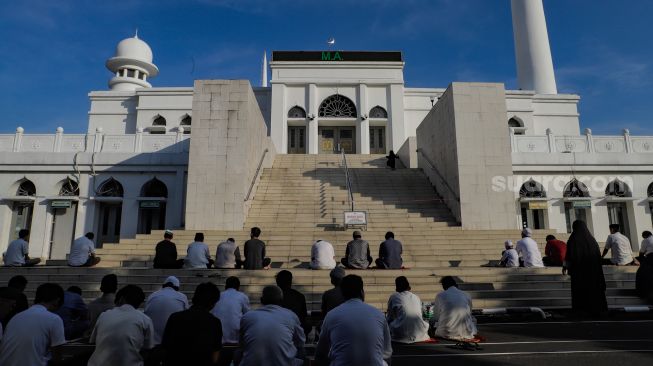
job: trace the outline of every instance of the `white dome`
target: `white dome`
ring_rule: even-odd
[[[151,49],[148,44],[143,41],[136,36],[135,37],[129,38],[123,40],[117,45],[116,49],[115,58],[124,58],[140,60],[148,63],[152,63],[153,59],[153,54]]]

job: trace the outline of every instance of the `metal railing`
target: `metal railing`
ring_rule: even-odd
[[[343,161],[343,168],[345,173],[345,177],[346,185],[348,192],[348,196],[349,202],[351,206],[351,211],[354,211],[355,204],[352,190],[350,177],[346,156],[344,149],[341,149],[341,153]]]
[[[260,174],[262,165],[266,156],[267,152],[268,154],[268,149],[266,148],[263,152],[256,171],[254,176],[252,180],[247,194],[244,200],[245,202],[249,200],[253,189],[257,179]]]
[[[425,161],[429,164],[431,168],[436,174],[441,181],[442,183],[449,191],[453,196],[457,202],[460,202],[460,199],[457,194],[447,182],[447,181],[444,177],[435,166],[435,165],[430,159],[421,149],[417,149],[416,151],[421,154]]]

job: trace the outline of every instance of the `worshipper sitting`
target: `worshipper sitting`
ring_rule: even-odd
[[[253,227],[250,231],[250,240],[246,241],[244,245],[244,254],[245,258],[243,264],[244,269],[269,269],[271,262],[270,258],[266,258],[266,247],[264,242],[259,239],[261,233],[261,229],[257,227]]]
[[[62,345],[66,343],[64,332],[64,325],[62,319],[54,313],[63,303],[64,293],[62,286],[50,283],[46,283],[39,286],[36,291],[34,305],[13,317],[6,328],[0,344],[0,366],[46,366],[51,358],[59,359]]]
[[[257,366],[261,365],[280,366],[303,365],[305,335],[298,318],[293,312],[282,307],[283,293],[278,286],[266,286],[263,290],[261,301],[262,307],[248,312],[241,318],[240,343],[243,353],[239,366]]]
[[[243,263],[241,259],[239,248],[236,244],[234,238],[228,238],[227,240],[219,244],[216,251],[215,262],[215,267],[221,269],[228,269],[241,268]]]
[[[324,320],[315,353],[315,360],[333,365],[385,365],[389,362],[392,355],[391,337],[388,324],[383,313],[373,306],[364,303],[364,296],[363,281],[361,277],[356,275],[348,275],[341,281],[341,289],[345,302],[328,313]]]
[[[225,290],[221,295],[219,300],[212,310],[212,314],[221,321],[222,329],[222,344],[231,346],[238,345],[240,330],[240,323],[242,316],[250,310],[250,303],[247,295],[239,291],[240,287],[240,282],[237,277],[231,276],[226,279],[225,284]],[[234,355],[233,349],[225,349],[221,351],[220,360],[220,365],[228,365],[232,362]]]
[[[362,240],[362,236],[360,231],[353,231],[353,240],[348,243],[346,247],[346,254],[344,258],[342,258],[341,262],[346,268],[355,269],[367,269],[373,261],[370,253],[368,241]]]
[[[642,237],[643,239],[640,246],[639,255],[639,259],[642,263],[646,261],[653,261],[653,256],[651,256],[653,253],[653,234],[649,231],[642,231]]]
[[[30,232],[26,229],[21,229],[18,235],[18,239],[11,241],[4,255],[4,265],[12,267],[31,267],[41,262],[40,258],[30,258],[28,254],[29,252],[29,238]]]
[[[456,340],[472,340],[476,335],[477,331],[476,324],[476,320],[472,315],[472,301],[470,296],[466,293],[458,289],[458,286],[454,278],[450,276],[446,276],[441,279],[441,283],[444,290],[436,296],[433,308],[433,325],[436,329],[434,335],[442,338]]]
[[[101,258],[95,255],[94,233],[88,232],[83,236],[74,240],[72,244],[70,253],[67,262],[70,267],[91,267],[96,265],[100,262]]]
[[[1,343],[5,321],[11,313],[15,311],[17,301],[19,300],[21,294],[15,289],[8,287],[0,287],[0,341]]]
[[[117,276],[114,274],[109,274],[102,277],[100,288],[102,295],[88,304],[89,322],[88,336],[94,327],[98,318],[104,311],[112,309],[115,307],[115,294],[117,290],[118,282]]]
[[[321,307],[322,317],[324,318],[328,313],[330,311],[341,304],[345,301],[341,291],[340,286],[342,279],[346,276],[345,270],[341,267],[337,267],[330,271],[330,277],[331,283],[334,287],[331,289],[325,291],[322,296]]]
[[[411,287],[406,277],[400,276],[395,279],[396,292],[390,296],[388,302],[386,316],[392,339],[395,342],[408,344],[425,341],[431,338],[428,336],[429,324],[422,319],[422,304],[421,299],[410,291]]]
[[[567,247],[566,243],[562,241],[557,239],[554,235],[546,235],[545,257],[543,259],[543,263],[547,266],[555,266],[559,267],[563,265],[566,255]]]
[[[151,318],[137,309],[144,302],[145,296],[141,288],[134,285],[126,285],[116,293],[116,307],[101,314],[98,319],[90,338],[90,343],[95,343],[96,347],[88,362],[88,366],[104,366],[108,365],[115,366],[143,366],[143,354],[154,347],[153,336],[154,332]]]
[[[184,263],[184,268],[189,269],[204,269],[211,268],[213,264],[213,260],[211,259],[209,250],[208,246],[204,242],[204,233],[196,233],[193,242],[188,245],[187,254]]]
[[[164,233],[164,239],[157,244],[155,250],[155,257],[153,261],[153,267],[159,269],[178,269],[183,267],[184,261],[183,259],[178,259],[176,244],[172,241],[174,234],[171,230],[166,230]]]
[[[514,243],[510,240],[506,240],[504,243],[505,250],[502,253],[502,257],[499,263],[499,266],[509,268],[516,267],[520,266],[518,253],[514,248]]]
[[[15,305],[14,309],[3,319],[2,324],[5,329],[12,317],[19,313],[28,309],[29,305],[28,300],[24,292],[27,285],[28,281],[23,275],[16,275],[9,279],[7,286],[10,288],[15,290],[18,294],[18,298]]]
[[[384,235],[386,240],[381,243],[379,249],[379,257],[376,261],[377,268],[382,269],[401,269],[403,263],[401,255],[403,251],[402,246],[402,242],[395,240],[393,232],[388,232]]]
[[[68,340],[76,339],[82,337],[89,325],[88,308],[83,299],[82,294],[82,290],[77,286],[70,286],[64,293],[64,300],[62,305],[56,312],[62,319],[64,324],[65,338]]]
[[[610,260],[604,259],[603,264],[622,266],[627,265],[639,265],[639,262],[633,257],[631,244],[629,239],[624,235],[620,233],[620,224],[610,224],[609,229],[611,234],[607,237],[602,255],[603,259],[610,250],[611,252],[611,256]]]
[[[335,253],[332,244],[328,242],[321,239],[319,239],[312,245],[311,252],[311,257],[310,268],[314,270],[331,269],[336,268]]]
[[[154,331],[153,338],[154,345],[159,345],[161,341],[166,324],[171,314],[185,310],[189,308],[188,300],[185,294],[179,292],[180,282],[175,276],[168,276],[164,282],[161,289],[151,294],[145,301],[144,312],[152,321]]]
[[[282,289],[283,295],[281,306],[291,311],[296,314],[305,333],[305,335],[309,335],[311,328],[312,328],[307,319],[307,308],[305,296],[297,290],[291,288],[292,286],[292,272],[283,269],[282,271],[278,272],[275,278],[278,287]]]
[[[532,237],[532,230],[529,228],[524,228],[521,233],[522,239],[518,241],[515,249],[520,256],[523,263],[523,267],[534,267],[539,268],[544,267],[540,251],[536,242]]]
[[[220,361],[223,335],[221,321],[213,315],[211,311],[220,298],[220,292],[217,286],[209,281],[198,285],[195,290],[192,300],[192,305],[189,309],[172,314],[168,319],[162,339],[162,347],[164,351],[163,366],[184,366],[188,365],[199,366],[216,365]]]

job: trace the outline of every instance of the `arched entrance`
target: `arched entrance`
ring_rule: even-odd
[[[356,122],[358,118],[356,106],[349,98],[339,94],[335,94],[326,98],[320,105],[318,110],[319,118],[319,126],[318,130],[319,138],[319,153],[324,154],[329,154],[338,153],[342,150],[348,154],[356,154]]]
[[[122,199],[124,195],[123,185],[112,177],[102,183],[96,191],[97,198],[95,199],[99,202],[98,229],[98,235],[97,244],[100,248],[104,243],[117,243],[120,237],[120,233],[122,209]]]
[[[548,205],[546,198],[546,193],[542,185],[532,179],[530,179],[521,186],[520,191],[521,208],[522,222],[522,227],[525,228],[527,227],[533,229],[546,229],[546,221]]]
[[[581,220],[585,222],[591,230],[592,226],[591,217],[588,213],[592,206],[589,191],[585,184],[574,178],[566,185],[563,192],[566,226],[568,234],[572,232],[572,225],[574,221]]]
[[[74,239],[74,235],[77,213],[77,199],[79,195],[79,187],[76,181],[67,178],[63,182],[56,199],[50,200],[50,208],[53,220],[50,245],[50,253],[49,258],[59,260],[66,259],[66,255],[69,253],[71,244]]]
[[[148,234],[153,230],[161,230],[165,228],[166,205],[166,201],[168,194],[167,186],[157,178],[154,178],[144,184],[141,190],[141,197],[139,197],[139,219],[137,232],[140,234]]]
[[[627,204],[631,202],[627,198],[633,196],[629,186],[624,182],[618,179],[615,179],[608,184],[605,191],[605,194],[608,199],[607,205],[609,225],[618,224],[620,228],[620,232],[631,240],[631,245],[634,239],[630,237],[630,223]]]
[[[34,206],[34,201],[36,194],[36,188],[33,182],[25,178],[19,185],[17,190],[15,199],[13,201],[12,210],[11,229],[10,240],[14,240],[18,238],[18,232],[23,229],[31,229],[32,218]]]

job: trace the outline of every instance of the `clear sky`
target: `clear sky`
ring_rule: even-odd
[[[509,89],[517,88],[509,0],[132,0],[101,1],[97,0],[0,0],[0,133],[12,133],[17,126],[23,126],[27,133],[53,133],[59,125],[68,133],[85,132],[89,105],[87,94],[92,90],[106,90],[110,72],[103,66],[121,39],[132,36],[138,27],[140,37],[151,45],[160,75],[150,81],[155,86],[190,86],[195,78],[246,78],[256,85],[260,84],[260,62],[264,50],[323,50],[329,37],[336,38],[336,50],[400,50],[404,52],[406,85],[412,87],[446,87],[451,81],[477,81],[504,82]],[[597,134],[619,134],[624,127],[633,133],[653,135],[653,44],[652,40],[653,0],[620,1],[608,0],[544,0],[559,91],[580,94],[581,128],[590,127]]]

